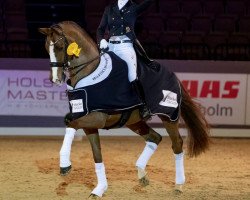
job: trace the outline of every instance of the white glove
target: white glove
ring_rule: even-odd
[[[100,49],[104,49],[108,48],[108,42],[104,39],[103,38],[100,42]]]

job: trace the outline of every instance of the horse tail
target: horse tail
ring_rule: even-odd
[[[209,130],[210,130],[208,123],[205,117],[201,111],[201,109],[200,104],[194,101],[193,100],[186,89],[184,87],[180,81],[180,84],[182,93],[181,114],[181,116],[183,119],[185,123],[186,127],[188,131],[188,139],[187,143],[188,153],[190,157],[197,156],[204,152],[209,148],[210,138]]]

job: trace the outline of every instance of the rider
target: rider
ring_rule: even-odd
[[[152,62],[148,57],[136,37],[134,30],[134,28],[137,16],[144,10],[152,4],[154,0],[146,0],[139,4],[137,4],[130,0],[118,0],[117,3],[112,4],[106,7],[104,12],[99,26],[97,30],[97,41],[100,49],[104,49],[109,48],[109,50],[113,52],[121,58],[127,63],[128,67],[128,78],[136,92],[143,104],[143,110],[141,110],[141,114],[142,118],[148,118],[150,115],[150,110],[146,107],[145,95],[141,84],[137,77],[137,58],[135,50],[142,56],[144,61],[148,64],[148,63]],[[108,28],[109,34],[109,43],[104,38],[106,28]]]

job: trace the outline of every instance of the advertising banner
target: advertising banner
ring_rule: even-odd
[[[247,74],[228,74],[198,73],[177,73],[177,75],[187,89],[190,93],[192,97],[196,99],[202,106],[203,111],[210,124],[239,125],[245,125],[246,108]]]
[[[210,124],[237,125],[250,125],[250,92],[247,93],[250,87],[250,82],[247,83],[247,76],[249,81],[250,79],[249,75],[245,74],[227,74],[205,73],[182,73],[175,73],[190,93],[192,97],[196,99],[202,106],[202,110],[204,113]],[[42,116],[63,117],[69,110],[67,97],[65,91],[66,89],[65,84],[61,87],[53,85],[48,78],[50,73],[46,71],[18,70],[0,70],[0,115],[9,116]]]
[[[49,71],[42,71],[20,70],[0,70],[0,115],[29,116],[63,116],[69,111],[67,97],[65,91],[67,86],[56,86],[51,83],[49,79]]]

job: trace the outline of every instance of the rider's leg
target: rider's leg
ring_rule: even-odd
[[[71,163],[70,158],[71,148],[72,142],[74,138],[76,131],[74,128],[67,127],[66,130],[62,146],[60,152],[60,173],[61,175],[65,175],[70,172],[69,171],[71,167]]]
[[[128,78],[130,82],[134,81],[137,77],[137,59],[135,51],[132,43],[128,43],[114,44],[110,43],[109,46],[109,50],[113,52],[127,63],[128,69]]]
[[[132,83],[133,88],[137,94],[143,104],[143,106],[141,110],[140,111],[141,117],[144,119],[148,119],[150,116],[150,111],[148,108],[146,103],[144,91],[142,86],[140,82],[137,78],[137,57],[132,43],[123,43],[121,44],[114,44],[110,45],[110,50],[112,51],[127,63],[128,67],[128,78],[131,83]]]
[[[98,129],[84,129],[85,134],[86,134],[89,141],[91,145],[92,150],[95,163],[95,170],[97,178],[97,185],[93,190],[91,193],[92,195],[96,195],[100,197],[102,197],[102,196],[107,189],[108,187],[107,179],[106,178],[105,167],[102,159],[101,148],[100,140],[99,136]]]

